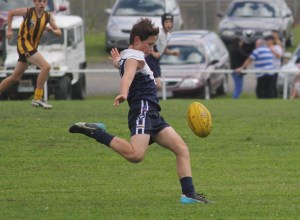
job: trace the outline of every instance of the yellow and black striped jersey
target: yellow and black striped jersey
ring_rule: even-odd
[[[45,28],[45,27],[50,20],[50,13],[45,11],[41,17],[38,17],[35,11],[35,8],[27,8],[27,13],[20,27],[18,38],[18,50],[20,54],[24,54],[36,49],[37,49],[41,37]]]

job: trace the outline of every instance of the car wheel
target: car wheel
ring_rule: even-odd
[[[55,91],[55,99],[60,100],[70,100],[72,96],[72,91],[71,80],[69,76],[64,76],[59,80],[58,85],[58,86]]]
[[[74,99],[78,99],[82,100],[86,98],[86,82],[84,73],[81,73],[79,77],[79,79],[77,83],[73,85],[72,90],[72,98]]]
[[[225,75],[222,83],[220,86],[221,87],[218,87],[216,91],[217,95],[226,95],[226,94],[228,90],[228,77],[229,76]]]
[[[203,86],[205,87],[202,87],[200,94],[201,97],[199,98],[207,99],[207,100],[211,98],[211,86],[209,81],[206,81],[205,85]]]
[[[287,47],[287,43],[288,43],[286,38],[284,35],[281,40],[283,47]]]
[[[286,42],[286,46],[289,47],[293,46],[294,40],[294,33],[292,32],[289,37],[289,38]]]
[[[0,94],[0,100],[8,100],[8,94],[7,96],[6,92],[2,92],[4,93]]]

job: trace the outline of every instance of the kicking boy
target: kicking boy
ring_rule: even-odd
[[[80,122],[76,123],[69,128],[69,132],[74,133],[81,133],[109,147],[130,162],[137,163],[142,161],[151,143],[155,142],[161,146],[168,149],[174,153],[176,157],[177,173],[181,183],[182,191],[181,204],[200,203],[210,203],[202,194],[197,194],[194,188],[190,163],[189,149],[182,139],[170,125],[160,115],[160,107],[157,95],[157,90],[152,72],[146,63],[144,57],[149,54],[156,42],[159,29],[155,27],[150,19],[145,18],[139,20],[132,28],[130,36],[130,44],[129,48],[121,52],[121,58],[119,61],[119,68],[121,77],[120,94],[115,97],[114,102],[114,106],[118,106],[123,102],[127,100],[129,107],[128,120],[128,124],[131,134],[130,143],[126,140],[112,135],[106,132],[104,124],[100,123],[90,123]],[[111,51],[112,59],[114,61],[119,58],[119,54],[116,49]]]
[[[34,94],[34,98],[32,101],[32,106],[37,107],[41,107],[45,109],[50,109],[53,107],[42,100],[43,92],[43,88],[48,76],[51,67],[50,65],[37,50],[37,48],[41,37],[45,28],[48,31],[53,33],[58,36],[61,36],[61,30],[57,26],[51,14],[45,11],[47,4],[47,0],[33,0],[34,6],[33,8],[22,8],[16,9],[9,11],[8,16],[8,28],[6,36],[8,40],[12,37],[13,33],[11,25],[12,25],[12,20],[14,16],[23,16],[24,19],[20,27],[18,38],[17,49],[19,54],[19,58],[15,68],[13,74],[9,76],[0,83],[0,94],[13,84],[19,81],[30,63],[35,65],[40,68],[41,72],[39,74],[37,79],[36,88]],[[46,26],[49,22],[50,26]]]

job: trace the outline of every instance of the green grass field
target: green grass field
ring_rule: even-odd
[[[101,98],[82,101],[49,101],[55,108],[49,111],[31,108],[30,101],[0,101],[0,118],[1,122],[0,135],[0,219],[154,219],[285,219],[299,219],[300,213],[300,137],[299,133],[300,123],[300,102],[289,100],[258,100],[251,98],[238,100],[224,99],[215,99],[203,102],[211,111],[213,118],[213,130],[209,137],[201,139],[191,133],[185,119],[187,105],[194,100],[189,99],[161,101],[162,114],[184,139],[189,144],[195,187],[217,203],[213,204],[180,205],[179,201],[180,195],[180,185],[176,175],[174,154],[154,144],[150,148],[144,162],[137,164],[131,164],[109,149],[82,135],[68,134],[68,127],[73,123],[79,121],[104,121],[111,133],[128,139],[127,119],[127,103],[117,108],[112,107],[113,98]]]

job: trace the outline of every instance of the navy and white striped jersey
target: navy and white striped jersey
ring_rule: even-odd
[[[135,76],[129,89],[129,93],[127,99],[129,106],[131,107],[135,104],[140,105],[141,100],[148,101],[156,110],[160,110],[159,101],[157,94],[157,89],[154,78],[153,73],[147,64],[145,60],[144,54],[142,51],[131,49],[126,49],[121,52],[121,59],[119,62],[119,67],[120,76],[123,77],[125,65],[126,61],[130,59],[134,59],[144,63],[144,67],[136,72]]]
[[[264,45],[253,50],[251,54],[250,53],[250,58],[255,61],[254,62],[255,68],[262,71],[265,70],[273,70],[275,69],[274,62],[275,57],[270,49]],[[269,75],[262,72],[256,74],[257,77],[261,77],[265,75]]]

